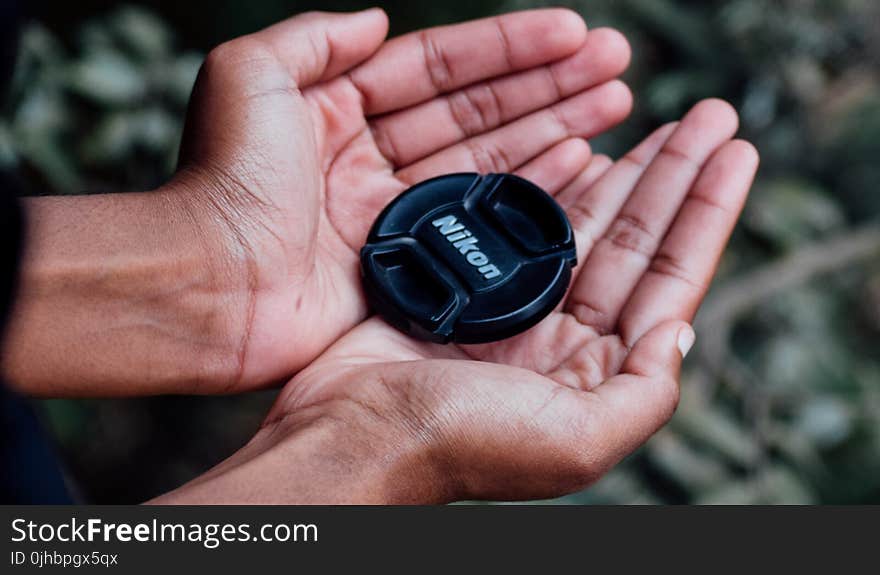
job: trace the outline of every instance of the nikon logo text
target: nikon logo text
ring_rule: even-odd
[[[500,270],[490,262],[488,256],[481,252],[477,246],[478,240],[469,230],[452,215],[448,215],[432,221],[432,225],[444,236],[446,240],[464,256],[468,263],[477,268],[478,272],[487,280],[501,276]]]

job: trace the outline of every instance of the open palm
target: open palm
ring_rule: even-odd
[[[395,494],[401,499],[447,501],[464,497],[510,499],[552,496],[583,487],[642,443],[670,417],[677,403],[680,357],[694,341],[689,323],[702,299],[749,190],[759,160],[752,145],[732,139],[737,127],[737,116],[727,103],[709,100],[699,104],[679,123],[662,127],[612,167],[604,157],[595,158],[588,169],[556,195],[573,220],[581,262],[571,290],[557,311],[531,330],[509,340],[474,346],[444,346],[411,340],[374,317],[352,330],[287,385],[263,428],[273,430],[303,412],[333,414],[344,405],[347,421],[363,420],[351,414],[351,405],[384,432],[375,442],[396,446],[380,464],[396,470],[421,469],[420,489]]]
[[[580,17],[566,10],[531,11],[409,34],[383,43],[388,22],[380,10],[350,14],[306,14],[220,46],[208,56],[195,89],[185,132],[179,178],[214,224],[219,222],[234,269],[230,276],[247,278],[240,298],[230,303],[243,334],[235,390],[264,385],[296,373],[368,314],[360,286],[357,253],[375,216],[392,198],[413,183],[445,172],[517,172],[555,193],[572,181],[591,160],[586,139],[620,122],[630,111],[631,97],[625,85],[613,80],[628,64],[629,50],[624,38],[612,30],[587,31]]]

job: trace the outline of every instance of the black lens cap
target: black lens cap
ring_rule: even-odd
[[[397,329],[420,339],[441,343],[483,343],[511,337],[537,324],[560,302],[569,285],[576,257],[573,233],[564,211],[547,193],[533,183],[514,175],[461,173],[442,176],[419,183],[398,196],[378,215],[360,255],[365,290],[373,308]]]

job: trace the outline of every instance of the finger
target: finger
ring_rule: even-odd
[[[609,156],[602,154],[592,156],[589,163],[585,169],[573,180],[555,195],[557,201],[564,209],[569,206],[589,188],[613,166],[614,162]]]
[[[688,354],[695,341],[695,335],[691,325],[681,321],[669,321],[656,326],[637,341],[624,361],[619,375],[611,378],[592,391],[603,399],[604,407],[611,419],[619,422],[614,429],[605,429],[612,444],[616,438],[624,439],[630,450],[638,446],[671,417],[678,403],[679,391],[679,374],[683,358]]]
[[[635,341],[652,326],[668,319],[692,320],[710,284],[725,247],[744,205],[759,164],[758,151],[750,144],[739,139],[725,145],[710,159],[683,205],[671,229],[621,314],[620,328],[625,341]]]
[[[537,66],[572,54],[585,42],[586,27],[581,17],[572,11],[563,9],[544,9],[520,12],[454,25],[433,28],[405,35],[386,42],[375,56],[351,73],[351,79],[364,97],[364,112],[370,115],[388,112],[428,100],[442,93],[486,79]]]
[[[589,167],[559,193],[556,198],[564,208],[572,226],[579,260],[572,273],[574,280],[563,300],[556,306],[556,311],[564,311],[568,304],[568,297],[577,281],[578,275],[593,243],[591,238],[602,233],[634,186],[645,169],[677,125],[673,123],[664,126],[654,132],[621,160],[613,165],[607,156],[599,156],[592,159]],[[567,340],[564,344],[553,347],[563,357],[572,357],[572,352],[565,350],[579,344],[574,340]],[[597,369],[592,371],[596,382],[603,380],[605,375]],[[591,339],[599,338],[601,334],[591,328],[587,332]],[[567,318],[574,318],[569,314],[561,314]],[[574,320],[581,328],[586,326]]]
[[[593,247],[597,238],[603,235],[635,188],[647,168],[677,127],[677,123],[667,124],[656,130],[603,174],[593,186],[586,187],[582,191],[566,209],[574,233],[576,245],[582,264]],[[579,266],[573,277],[577,277]]]
[[[679,399],[679,375],[682,359],[694,342],[694,331],[685,322],[673,321],[658,325],[637,342],[623,363],[620,374],[607,380],[592,391],[580,394],[585,402],[582,417],[589,422],[580,439],[582,443],[590,448],[594,464],[592,471],[598,477],[644,443],[673,416]]]
[[[589,144],[581,138],[571,138],[557,144],[516,170],[516,174],[533,182],[551,195],[567,184],[581,172],[589,162],[591,154]],[[377,184],[374,193],[359,196],[354,200],[341,206],[335,204],[327,209],[333,210],[334,217],[350,223],[342,233],[350,246],[357,246],[362,244],[374,217],[396,195],[406,187],[401,183],[401,190],[390,187],[384,181]],[[368,186],[361,178],[356,181],[344,182],[335,179],[334,184],[341,186]],[[364,161],[367,157],[365,152],[360,161]],[[376,170],[381,174],[378,165]],[[345,177],[352,176],[346,173]]]
[[[505,417],[510,421],[519,415],[521,423],[499,434],[496,425],[484,427],[495,433],[484,433],[475,441],[459,444],[457,453],[465,455],[470,451],[475,457],[456,459],[463,464],[458,468],[477,496],[528,497],[554,495],[583,488],[593,482],[651,437],[673,414],[679,398],[678,379],[682,357],[694,341],[692,328],[683,322],[668,322],[651,331],[636,344],[623,362],[622,371],[591,391],[580,390],[589,387],[552,376],[560,385],[548,390],[532,382],[523,387],[513,371],[505,375],[505,397],[516,397],[518,401],[504,403],[500,411],[494,410],[483,417]],[[516,473],[504,473],[504,482],[490,480],[498,475],[497,469],[516,461]],[[521,404],[534,406],[525,415],[514,412]]]
[[[300,88],[337,76],[365,60],[377,50],[387,35],[388,21],[386,14],[379,7],[352,13],[309,12],[286,20],[239,40],[257,41],[269,47],[276,57],[285,64],[296,86]]]
[[[574,54],[563,60],[515,74],[479,83],[406,109],[374,119],[371,124],[375,139],[383,154],[394,166],[401,167],[462,140],[489,131],[526,114],[553,104],[565,98],[613,79],[625,71],[630,59],[630,50],[626,40],[619,32],[609,29],[597,29],[589,33],[583,46]],[[431,130],[414,130],[413,126],[431,126]]]
[[[732,137],[737,128],[737,115],[730,105],[719,100],[707,100],[694,107],[681,122],[648,167],[608,228],[592,248],[578,276],[569,298],[567,308],[581,322],[594,327],[602,334],[614,331],[622,308],[648,266],[705,161],[722,145]],[[588,211],[580,210],[586,215],[581,218],[587,222],[596,218]],[[590,243],[589,236],[583,241]]]
[[[589,138],[608,129],[623,120],[631,111],[632,95],[624,83],[615,80],[586,91],[485,134],[468,139],[417,162],[397,172],[397,177],[405,182],[416,182],[444,173],[455,171],[475,171],[481,173],[500,172],[510,172],[547,149],[564,140],[572,137]]]
[[[582,173],[590,162],[591,154],[590,146],[585,140],[578,138],[571,138],[556,145],[521,167],[516,174],[534,183],[550,194],[554,194],[564,187],[580,173]]]
[[[209,53],[200,71],[190,104],[181,151],[181,163],[213,156],[213,162],[228,170],[243,150],[251,151],[267,144],[290,146],[291,134],[307,134],[314,131],[297,95],[300,88],[342,72],[369,57],[381,44],[387,31],[387,19],[382,11],[374,9],[350,14],[310,13],[287,20],[256,33],[238,38],[220,45]],[[311,161],[307,138],[297,138],[307,146],[288,155],[292,161],[298,156],[305,162]]]

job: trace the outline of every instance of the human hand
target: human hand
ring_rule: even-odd
[[[181,155],[181,170],[167,188],[184,202],[223,263],[225,281],[238,283],[239,288],[217,290],[238,295],[226,299],[223,308],[240,334],[234,369],[219,390],[238,391],[272,383],[293,374],[366,317],[367,310],[360,286],[358,252],[376,215],[393,197],[414,183],[445,172],[515,172],[542,183],[549,192],[558,191],[584,169],[591,156],[585,140],[619,123],[630,112],[631,94],[621,82],[612,80],[628,66],[630,48],[619,33],[605,29],[587,32],[582,19],[571,11],[555,9],[524,12],[413,33],[383,43],[388,23],[380,9],[352,14],[307,13],[212,50],[199,76],[190,106]]]
[[[556,312],[530,330],[506,341],[472,346],[444,346],[415,341],[374,318],[360,324],[287,384],[259,433],[244,449],[198,480],[162,498],[160,502],[286,502],[428,503],[471,498],[507,500],[550,497],[585,487],[651,436],[672,414],[677,403],[680,361],[695,339],[690,323],[703,297],[746,198],[758,164],[758,154],[749,143],[732,139],[737,127],[736,113],[725,103],[710,99],[699,104],[679,123],[662,127],[609,169],[610,159],[596,156],[578,178],[555,195],[573,221],[581,262],[569,293]]]

